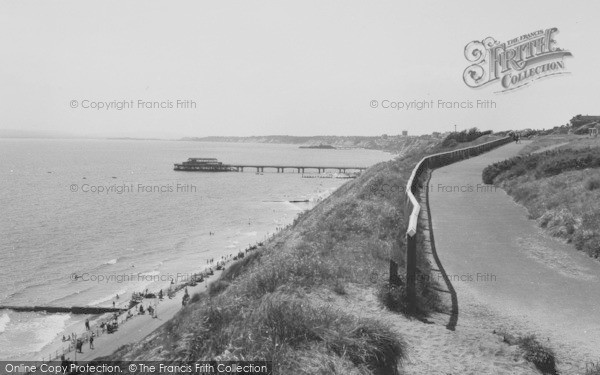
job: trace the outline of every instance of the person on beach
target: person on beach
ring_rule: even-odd
[[[89,331],[90,329],[89,319],[86,319],[85,321],[85,325],[86,331]]]
[[[158,297],[161,301],[163,298],[163,294],[162,290],[163,289],[159,290]]]
[[[89,345],[91,350],[95,349],[94,348],[93,341],[94,343],[94,335],[93,332],[89,339]]]
[[[82,350],[82,346],[83,344],[82,340],[78,339],[76,345],[76,349],[78,353],[83,353]]]
[[[115,308],[115,301],[112,302],[113,308]]]

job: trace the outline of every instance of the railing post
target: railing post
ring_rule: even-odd
[[[417,269],[416,260],[417,256],[416,249],[417,245],[416,242],[417,234],[415,233],[412,237],[408,233],[406,236],[407,251],[406,256],[406,288],[408,307],[408,313],[412,315],[416,314],[416,267]]]
[[[398,275],[398,263],[392,258],[390,258],[389,282],[390,285],[394,285],[398,286],[400,283],[400,279]]]

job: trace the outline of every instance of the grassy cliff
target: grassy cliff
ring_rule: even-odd
[[[150,360],[177,361],[216,360],[272,360],[275,374],[396,374],[407,354],[405,340],[394,326],[378,315],[367,312],[373,304],[382,304],[377,296],[388,287],[389,257],[394,255],[403,270],[405,221],[403,192],[406,182],[416,162],[427,153],[444,151],[430,141],[417,143],[402,151],[408,156],[371,167],[357,179],[348,182],[313,209],[298,216],[294,223],[281,231],[265,244],[227,268],[220,279],[211,284],[207,293],[193,296],[191,303],[183,308],[177,316],[139,343],[121,348],[111,356],[112,360]],[[430,277],[418,277],[418,310],[420,317],[441,308],[430,286]],[[419,261],[419,271],[429,276],[430,266],[423,254]],[[351,313],[346,304],[351,300],[354,305]],[[401,286],[399,304],[403,303]]]

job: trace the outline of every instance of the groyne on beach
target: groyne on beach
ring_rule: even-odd
[[[90,306],[74,306],[70,307],[48,306],[4,306],[0,305],[0,310],[6,309],[18,312],[35,312],[58,313],[69,313],[76,314],[95,315],[109,313],[121,313],[127,311],[127,309],[121,308],[96,307]]]

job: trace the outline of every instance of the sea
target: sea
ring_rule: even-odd
[[[390,159],[394,156],[380,151],[359,149],[301,149],[294,145],[176,141],[49,139],[0,139],[0,305],[21,306],[109,306],[116,300],[119,306],[126,304],[133,292],[159,289],[169,285],[172,278],[176,283],[187,281],[192,274],[205,268],[210,259],[216,261],[236,254],[251,245],[264,240],[289,223],[301,212],[312,207],[348,180],[335,178],[306,178],[292,169],[280,174],[265,168],[264,173],[256,173],[253,168],[246,168],[244,173],[206,173],[173,171],[173,165],[193,157],[213,157],[230,164],[368,166]],[[87,316],[16,311],[0,309],[0,360],[37,359],[45,347],[62,335],[80,328]]]

